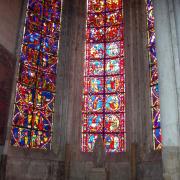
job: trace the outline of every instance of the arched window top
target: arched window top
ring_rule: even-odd
[[[61,0],[29,0],[27,7],[27,10],[23,38],[19,63],[19,74],[17,78],[16,94],[15,98],[14,113],[12,122],[11,137],[11,142],[12,146],[31,148],[50,149],[51,145],[52,131],[54,108],[55,94],[56,84],[55,86],[56,76],[56,71],[58,59],[57,57],[58,53],[60,24],[61,6]]]
[[[82,144],[81,148],[83,152],[92,152],[98,135],[102,138],[107,152],[122,152],[126,151],[126,140],[125,117],[125,70],[124,63],[125,65],[124,52],[124,31],[123,4],[122,0],[88,0],[87,22],[86,27],[86,54],[84,62],[84,78],[83,101],[83,105],[82,114],[83,118],[82,123]]]

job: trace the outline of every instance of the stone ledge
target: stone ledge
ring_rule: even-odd
[[[91,171],[89,171],[87,179],[90,180],[107,180],[107,173],[105,168],[92,168]]]

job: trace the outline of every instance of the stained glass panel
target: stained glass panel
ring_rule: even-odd
[[[162,138],[161,133],[160,114],[160,105],[159,94],[158,75],[158,69],[157,64],[158,62],[156,54],[156,43],[155,36],[154,19],[153,4],[152,0],[146,0],[147,19],[147,23],[148,43],[149,58],[150,70],[150,78],[151,102],[151,112],[153,132],[153,145],[155,150],[158,150],[162,148]]]
[[[124,48],[124,33],[123,10],[122,0],[88,0],[87,28],[86,29],[86,54],[84,64],[84,87],[83,91],[82,126],[82,144],[81,148],[83,152],[92,152],[94,147],[95,142],[99,134],[103,139],[105,147],[107,152],[122,152],[126,151],[126,139],[125,116],[125,71]]]
[[[14,113],[11,132],[11,143],[13,146],[30,148],[50,149],[52,136],[52,128],[54,113],[54,107],[56,84],[56,77],[57,59],[59,43],[60,22],[61,6],[61,0],[29,0],[27,7],[24,32],[19,63],[19,75],[17,79],[16,94],[14,109]]]
[[[98,75],[102,76],[104,72],[104,62],[101,60],[94,60],[90,61],[87,61],[86,66],[88,66],[87,72],[87,76],[97,76],[95,75],[99,76]]]

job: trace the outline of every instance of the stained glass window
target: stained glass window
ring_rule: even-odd
[[[84,64],[84,79],[83,100],[82,117],[83,115],[82,124],[82,143],[81,148],[83,152],[92,152],[96,140],[99,135],[102,137],[105,146],[106,152],[124,152],[126,149],[126,140],[125,117],[125,74],[124,43],[124,39],[123,4],[122,0],[88,0],[88,7],[86,29],[86,50]]]
[[[54,113],[54,105],[56,85],[55,86],[56,76],[56,71],[58,59],[57,57],[58,53],[60,24],[61,4],[61,0],[29,0],[27,7],[26,17],[23,38],[19,63],[19,74],[17,78],[16,94],[15,99],[13,121],[12,119],[11,140],[12,146],[31,148],[50,149],[52,136],[52,128]]]
[[[161,125],[160,124],[160,101],[159,94],[158,75],[158,71],[157,62],[158,64],[156,53],[156,44],[155,35],[154,22],[154,18],[153,5],[152,0],[146,0],[147,19],[148,45],[149,56],[150,74],[150,80],[151,102],[151,114],[153,126],[153,141],[154,149],[156,150],[161,149],[162,145]]]

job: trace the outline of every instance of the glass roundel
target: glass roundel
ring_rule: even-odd
[[[92,152],[97,138],[100,134],[102,138],[105,146],[106,152],[122,152],[126,151],[126,139],[125,116],[125,69],[124,46],[124,27],[123,4],[122,0],[88,0],[88,4],[86,28],[86,48],[84,64],[84,83],[83,96],[82,119],[82,127],[81,150],[84,152]]]
[[[152,124],[153,130],[152,128],[153,134],[153,142],[154,150],[160,150],[162,147],[162,136],[161,132],[160,115],[160,102],[159,93],[158,74],[158,62],[156,54],[156,39],[155,32],[154,19],[153,4],[152,0],[146,0],[147,21],[147,25],[148,43],[149,61],[150,71],[150,81],[151,101],[151,110]]]
[[[33,148],[46,149],[50,149],[51,145],[53,119],[54,115],[54,107],[56,84],[56,71],[58,59],[59,36],[60,26],[61,0],[28,0],[23,39],[19,63],[19,74],[17,78],[16,92],[13,117],[12,121],[11,138],[11,145],[18,147]]]

